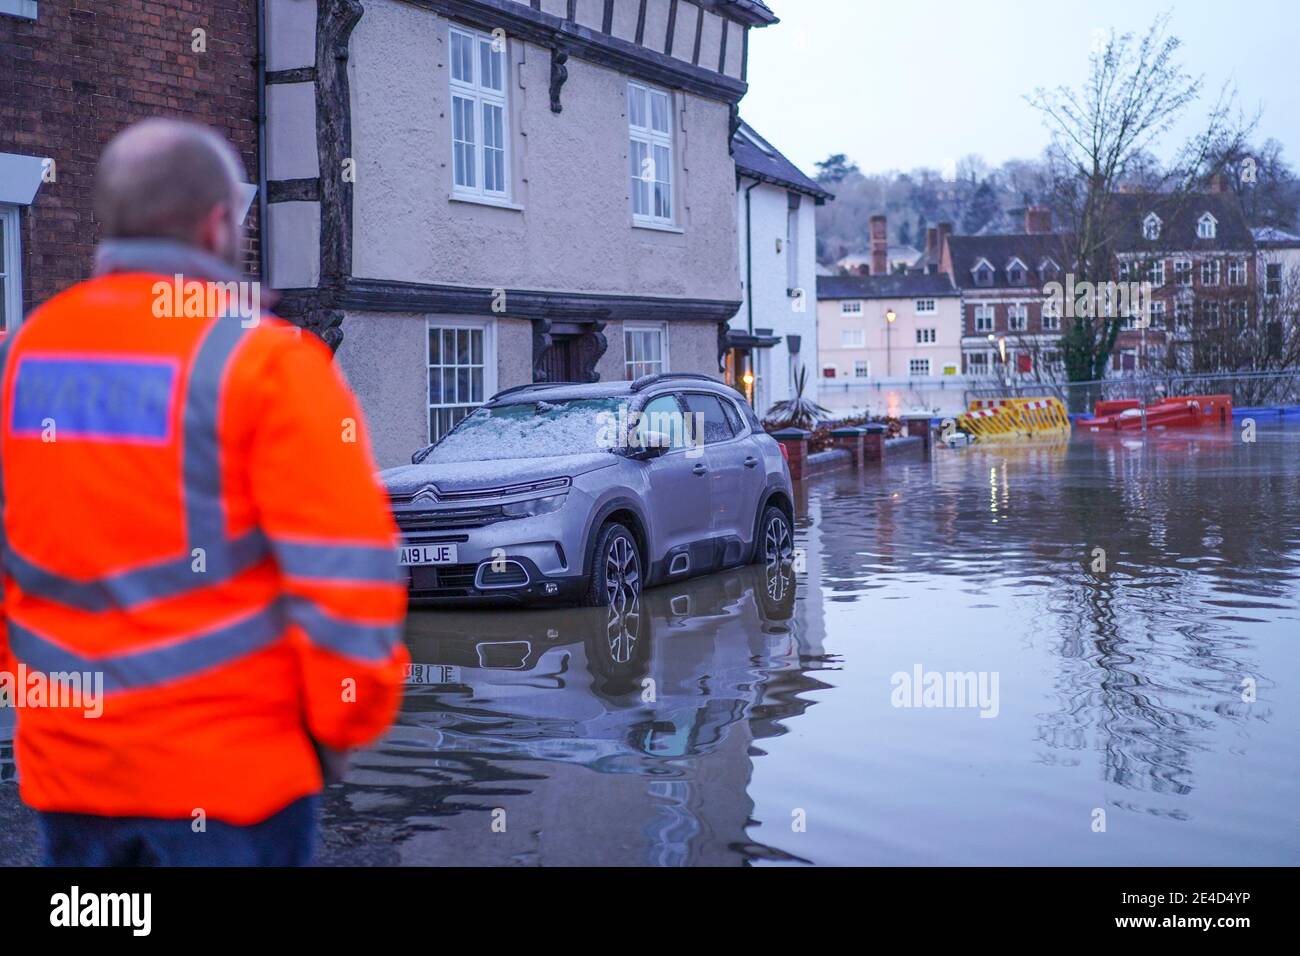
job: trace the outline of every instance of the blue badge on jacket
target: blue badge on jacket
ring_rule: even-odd
[[[15,378],[13,408],[10,424],[13,434],[92,439],[164,442],[169,439],[172,406],[178,371],[175,362],[139,358],[121,359],[24,355],[19,357]]]

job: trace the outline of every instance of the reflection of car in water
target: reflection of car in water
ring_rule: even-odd
[[[406,634],[414,662],[403,722],[440,730],[439,752],[466,751],[582,764],[604,772],[641,772],[645,761],[710,752],[734,723],[746,717],[758,701],[763,681],[754,660],[788,657],[796,667],[799,653],[794,618],[794,574],[788,561],[741,568],[646,592],[620,607],[559,609],[504,616],[454,611],[412,615]]]

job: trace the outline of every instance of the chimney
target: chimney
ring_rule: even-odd
[[[885,215],[872,215],[870,219],[870,239],[871,275],[885,275],[888,270],[887,220]]]
[[[1213,194],[1222,194],[1228,191],[1226,180],[1222,174],[1217,172],[1211,176],[1209,183],[1209,192]]]
[[[1052,219],[1050,209],[1044,206],[1034,205],[1026,207],[1024,215],[1025,232],[1031,234],[1049,234],[1052,230]]]
[[[936,249],[938,264],[936,271],[941,274],[950,272],[951,268],[950,260],[945,254],[948,238],[952,232],[953,226],[951,222],[939,222],[936,240]]]
[[[936,273],[940,255],[937,227],[928,227],[926,234],[924,262],[926,275]]]

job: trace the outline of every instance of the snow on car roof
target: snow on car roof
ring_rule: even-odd
[[[489,404],[499,405],[533,402],[541,400],[552,402],[587,399],[612,398],[630,395],[632,382],[627,381],[581,384],[553,384],[541,383],[490,399]]]

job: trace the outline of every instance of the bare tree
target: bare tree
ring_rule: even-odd
[[[1150,160],[1150,151],[1201,95],[1202,80],[1187,73],[1178,61],[1179,39],[1168,33],[1169,14],[1161,14],[1141,38],[1112,31],[1091,52],[1089,79],[1079,88],[1038,89],[1026,99],[1041,112],[1054,140],[1048,158],[1054,170],[1052,206],[1064,212],[1073,247],[1071,269],[1077,282],[1114,282],[1117,265],[1114,253],[1119,225],[1112,203],[1120,188],[1136,181],[1172,194],[1196,188],[1213,161],[1246,139],[1242,125],[1232,123],[1234,97],[1225,89],[1212,109],[1202,132],[1185,144],[1161,176]],[[1103,378],[1124,318],[1117,314],[1067,317],[1060,347],[1067,376],[1073,382]]]

